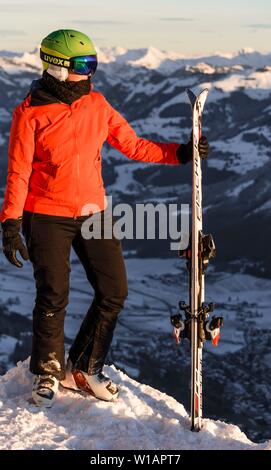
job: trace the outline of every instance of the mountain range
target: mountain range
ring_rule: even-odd
[[[191,127],[191,113],[185,91],[188,86],[196,91],[206,88],[210,91],[204,114],[204,130],[210,142],[211,150],[209,159],[203,170],[205,231],[214,232],[218,248],[217,263],[224,268],[266,276],[271,275],[269,239],[271,234],[269,220],[271,205],[271,192],[269,182],[270,169],[271,111],[270,96],[271,74],[271,54],[262,54],[247,48],[237,53],[187,58],[175,53],[167,53],[153,48],[130,50],[116,47],[99,49],[98,54],[100,64],[94,82],[95,88],[105,94],[107,98],[128,120],[140,136],[160,141],[186,142],[189,138]],[[130,162],[113,149],[105,146],[103,170],[106,184],[115,201],[142,202],[169,201],[173,203],[190,203],[191,193],[191,169],[189,165],[178,169]],[[12,110],[27,93],[31,81],[41,73],[37,48],[33,53],[27,53],[16,55],[3,52],[0,58],[0,151],[2,156],[0,164],[0,185],[4,186],[6,173],[8,137]],[[127,249],[134,249],[137,255],[146,256],[150,244],[134,241],[127,244]],[[168,256],[168,243],[158,242],[152,244],[153,255]]]
[[[264,54],[248,49],[235,53],[213,55],[209,57],[188,57],[151,48],[133,50],[117,47],[98,49],[99,66],[94,79],[94,88],[103,93],[112,105],[123,114],[140,136],[163,142],[188,142],[191,131],[191,111],[185,91],[188,86],[196,92],[208,87],[209,94],[204,110],[203,129],[210,142],[210,155],[208,161],[203,163],[203,185],[204,231],[213,233],[218,255],[206,275],[206,292],[209,299],[215,301],[226,320],[220,347],[215,351],[206,345],[204,360],[206,383],[204,395],[204,412],[210,417],[228,419],[241,427],[251,439],[261,441],[270,437],[270,361],[271,353],[270,334],[271,268],[270,231],[271,191],[270,187],[271,155],[271,53]],[[181,298],[187,297],[188,285],[184,262],[178,259],[176,253],[170,251],[168,240],[125,240],[124,245],[130,290],[128,301],[119,321],[110,357],[112,362],[130,375],[173,396],[189,407],[189,347],[181,347],[177,353],[171,343],[169,316]],[[103,151],[103,174],[108,194],[113,196],[113,203],[164,203],[191,204],[191,165],[176,167],[144,164],[131,161],[111,147],[105,145]],[[0,312],[0,372],[4,372],[18,361],[29,356],[31,344],[31,314],[34,293],[32,274],[29,264],[17,272],[2,257],[0,261]],[[19,54],[0,51],[0,197],[3,196],[6,176],[8,140],[12,110],[27,94],[32,81],[42,74],[37,49],[30,53]],[[71,295],[66,324],[66,345],[70,344],[89,303],[89,288],[77,259],[72,259]]]

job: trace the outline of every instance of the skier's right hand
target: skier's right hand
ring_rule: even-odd
[[[23,264],[17,257],[17,249],[24,260],[29,260],[28,250],[22,240],[20,233],[21,219],[7,219],[2,225],[3,237],[2,235],[3,252],[9,262],[19,268],[23,268]]]

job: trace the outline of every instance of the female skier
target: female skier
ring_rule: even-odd
[[[105,205],[105,191],[101,174],[101,149],[105,141],[131,159],[152,163],[178,165],[186,163],[192,159],[192,146],[191,139],[187,144],[155,142],[138,137],[128,123],[108,102],[101,93],[92,90],[91,82],[97,67],[97,55],[92,41],[83,33],[72,30],[58,30],[48,35],[41,43],[40,54],[43,66],[43,76],[33,83],[27,97],[15,108],[10,135],[7,185],[1,216],[3,235],[3,251],[8,260],[19,269],[23,266],[17,255],[18,250],[24,260],[30,259],[33,266],[36,288],[36,296],[33,314],[33,339],[30,370],[35,376],[32,394],[34,403],[38,406],[50,407],[55,397],[60,382],[64,386],[85,391],[102,400],[114,400],[118,395],[118,386],[103,374],[103,367],[111,342],[118,315],[123,306],[127,293],[127,282],[120,241],[113,236],[109,238],[102,235],[100,239],[84,239],[80,228],[86,219],[93,216],[93,211],[86,212],[86,207],[97,207],[106,226],[108,216]],[[65,309],[68,303],[71,246],[73,247],[86,273],[87,278],[94,290],[94,298],[70,350],[67,365],[64,359],[64,325]],[[208,154],[208,141],[202,136],[199,146],[200,157],[206,158]],[[21,224],[26,246],[20,235]]]

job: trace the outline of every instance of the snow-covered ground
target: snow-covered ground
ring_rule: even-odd
[[[121,385],[120,397],[116,403],[109,403],[98,401],[91,397],[68,391],[60,390],[52,409],[41,410],[32,404],[30,398],[33,378],[28,371],[28,359],[12,369],[0,378],[0,449],[11,450],[33,449],[60,450],[89,450],[160,449],[192,449],[271,450],[271,441],[260,444],[253,444],[237,426],[207,419],[204,420],[204,429],[199,433],[191,433],[189,418],[183,406],[172,398],[148,386],[139,383],[112,367],[107,367],[106,372]]]
[[[258,168],[264,165],[269,159],[268,153],[268,149],[261,150],[259,145],[250,142],[246,142],[242,140],[242,134],[237,134],[239,135],[233,138],[228,141],[216,141],[215,145],[215,149],[220,152],[229,152],[235,157],[224,161],[223,160],[224,166],[227,170],[232,171],[238,174],[245,174],[249,171],[253,169]],[[216,167],[222,163],[218,160],[213,159],[208,162],[208,165]]]
[[[9,362],[9,357],[13,352],[17,342],[16,338],[6,335],[1,335],[0,338],[0,360],[7,364],[8,367],[12,367],[11,366]]]

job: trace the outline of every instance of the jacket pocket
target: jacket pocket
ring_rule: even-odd
[[[54,143],[49,140],[51,139],[47,139],[44,135],[42,143],[43,153],[43,157],[44,161],[50,161],[54,164],[61,165],[68,156],[72,153],[72,146],[71,139],[64,136],[60,139],[59,139]]]
[[[35,162],[33,165],[33,169],[30,180],[30,187],[35,193],[39,192],[43,193],[45,191],[51,191],[54,185],[57,176],[59,165],[55,164],[51,161],[46,161],[42,162]]]
[[[94,164],[95,170],[96,170],[98,185],[98,187],[101,187],[103,185],[102,170],[102,161],[100,152],[98,152],[95,159]]]

